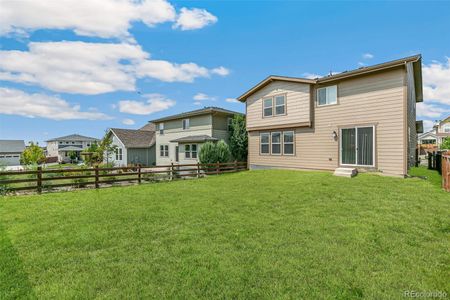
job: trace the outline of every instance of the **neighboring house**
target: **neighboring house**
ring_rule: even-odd
[[[20,165],[20,157],[23,152],[25,149],[25,142],[22,140],[0,140],[0,166],[16,166]]]
[[[156,137],[156,165],[166,165],[172,163],[188,164],[189,163],[197,163],[200,150],[202,144],[208,141],[214,141],[223,140],[228,143],[231,121],[234,116],[241,113],[215,107],[206,107],[204,108],[150,121],[157,126]]]
[[[77,161],[81,160],[81,153],[92,144],[100,141],[95,138],[84,136],[77,134],[73,134],[65,136],[56,138],[46,141],[47,145],[47,157],[57,157],[57,162],[70,162],[70,154],[72,151],[76,153],[77,157]]]
[[[416,134],[416,102],[422,102],[422,87],[421,56],[417,55],[377,65],[315,79],[269,76],[237,99],[246,103],[247,119],[247,129],[249,133],[249,167],[254,169],[259,168],[291,168],[333,170],[339,167],[349,167],[382,172],[391,175],[406,175],[409,167],[414,166],[417,139]]]
[[[435,129],[434,128],[433,130],[423,133],[418,136],[418,141],[419,155],[425,155],[429,152],[433,152],[438,150],[438,138],[436,135]]]
[[[445,138],[450,137],[450,116],[449,116],[443,120],[439,121],[433,128],[434,131],[437,138],[437,144],[440,149],[442,143]]]
[[[112,145],[116,146],[115,153],[111,154],[108,159],[108,162],[112,162],[116,166],[140,165],[147,166],[155,165],[156,160],[155,147],[155,124],[150,123],[137,130],[127,129],[111,128],[107,134],[112,138]]]

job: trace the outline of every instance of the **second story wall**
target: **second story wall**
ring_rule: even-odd
[[[260,127],[278,125],[290,125],[294,126],[300,123],[306,123],[310,122],[310,107],[311,103],[310,84],[299,83],[278,81],[274,81],[255,93],[248,97],[246,102],[247,108],[247,129],[250,130]],[[286,110],[284,115],[282,115],[267,117],[263,116],[263,100],[269,97],[273,97],[279,95],[285,95],[286,103]]]

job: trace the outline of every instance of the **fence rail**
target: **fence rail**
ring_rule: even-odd
[[[50,190],[54,188],[67,187],[91,187],[100,188],[108,184],[112,184],[118,182],[135,182],[167,180],[171,180],[188,177],[201,177],[207,175],[214,175],[237,172],[247,170],[247,162],[229,162],[231,163],[193,164],[174,164],[152,167],[135,166],[129,167],[115,167],[101,168],[97,166],[92,168],[54,169],[43,169],[39,166],[36,170],[14,171],[8,171],[0,172],[0,187],[7,191],[36,190],[39,194],[44,190]]]
[[[442,155],[442,188],[448,192],[450,192],[450,152],[446,152],[448,153]]]

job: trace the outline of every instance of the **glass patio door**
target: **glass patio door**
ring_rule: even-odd
[[[374,166],[374,127],[373,126],[369,127],[361,127],[345,128],[341,129],[341,147],[340,151],[341,157],[341,164],[344,165],[372,166]]]

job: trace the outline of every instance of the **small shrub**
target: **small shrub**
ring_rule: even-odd
[[[211,142],[207,142],[203,144],[200,150],[199,157],[200,162],[203,164],[223,163],[230,161],[231,155],[229,147],[223,140],[216,143]]]

